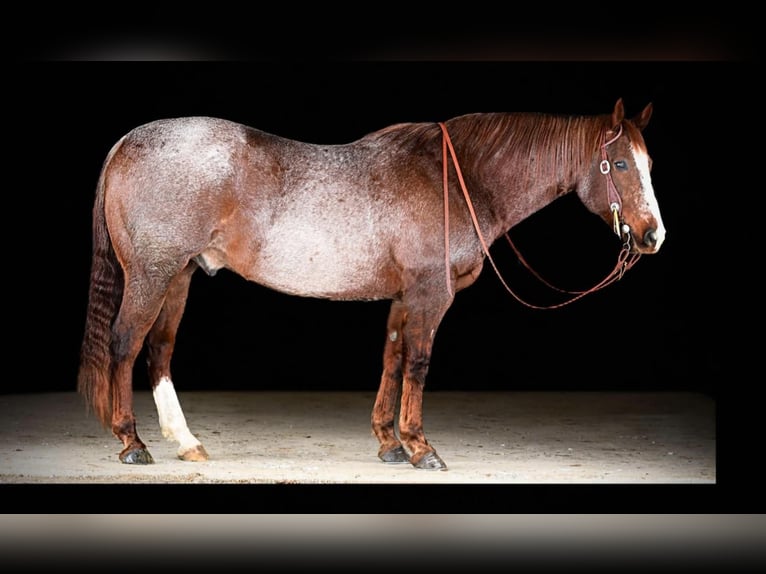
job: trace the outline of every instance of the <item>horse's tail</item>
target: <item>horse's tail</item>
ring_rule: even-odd
[[[113,156],[121,144],[121,139],[110,151],[103,165],[97,184],[93,212],[92,235],[92,258],[88,301],[84,334],[81,349],[77,388],[102,424],[106,427],[110,424],[112,409],[112,397],[110,380],[111,358],[112,326],[118,312],[124,287],[124,280],[122,271],[111,243],[105,220],[104,203],[106,170]]]

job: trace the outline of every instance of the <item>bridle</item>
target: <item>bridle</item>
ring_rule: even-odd
[[[449,212],[448,161],[447,150],[449,150],[455,169],[472,221],[483,251],[505,289],[518,301],[528,307],[535,309],[552,309],[565,306],[622,278],[623,274],[640,259],[640,253],[630,253],[631,236],[630,228],[622,218],[622,201],[611,176],[611,165],[608,158],[606,147],[618,139],[622,133],[622,125],[616,136],[606,142],[606,130],[602,133],[600,149],[602,159],[599,165],[600,172],[606,177],[607,187],[607,197],[613,217],[613,227],[615,232],[623,241],[622,247],[618,255],[615,267],[601,280],[588,290],[578,291],[561,289],[552,285],[531,268],[522,256],[506,231],[505,236],[520,261],[537,279],[550,288],[559,292],[569,294],[574,296],[560,303],[546,306],[533,305],[520,298],[507,284],[503,278],[489,251],[489,247],[481,232],[477,217],[466,186],[445,122],[438,122],[443,134],[442,140],[445,248],[445,264],[447,288],[450,296],[454,296],[450,268],[449,229]]]
[[[619,129],[616,135],[608,141],[605,141],[606,137],[606,131],[602,132],[602,142],[600,146],[602,160],[599,165],[599,169],[602,174],[606,176],[607,188],[607,198],[613,218],[613,228],[616,234],[630,244],[630,228],[624,221],[621,216],[622,208],[622,201],[614,183],[611,172],[611,163],[608,158],[606,147],[618,139],[622,133],[622,124],[620,124]]]

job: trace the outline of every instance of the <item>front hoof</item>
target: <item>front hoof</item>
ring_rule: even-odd
[[[119,459],[126,464],[153,464],[154,462],[153,458],[147,449],[139,448],[124,452],[119,455]]]
[[[418,469],[429,470],[447,470],[447,467],[443,460],[433,451],[426,454],[415,463],[413,461],[413,466]]]
[[[379,457],[383,462],[391,464],[397,464],[408,463],[410,462],[409,458],[406,453],[402,446],[398,446],[394,448],[385,452],[379,453]]]
[[[201,444],[186,450],[179,449],[178,456],[181,460],[195,462],[207,461],[209,457],[204,447]]]

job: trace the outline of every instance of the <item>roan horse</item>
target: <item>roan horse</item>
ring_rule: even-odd
[[[224,267],[251,281],[288,294],[334,300],[392,300],[384,347],[382,376],[371,416],[372,429],[380,444],[378,455],[386,463],[409,463],[420,469],[447,469],[425,435],[422,422],[422,398],[435,334],[457,291],[474,284],[489,254],[488,246],[515,225],[563,195],[574,192],[587,209],[612,226],[631,256],[657,252],[666,236],[650,178],[651,161],[641,133],[652,115],[651,102],[633,119],[626,118],[621,98],[610,113],[586,117],[531,113],[480,113],[458,116],[441,123],[403,123],[384,128],[346,145],[318,145],[290,140],[222,119],[195,116],[155,121],[136,128],[120,139],[108,153],[98,181],[93,212],[93,254],[87,311],[77,387],[102,423],[124,444],[118,458],[124,463],[147,464],[154,460],[137,433],[132,400],[132,367],[146,342],[148,370],[163,436],[179,443],[178,457],[192,462],[209,458],[204,447],[188,428],[171,379],[170,363],[192,276],[199,266],[211,276]]]

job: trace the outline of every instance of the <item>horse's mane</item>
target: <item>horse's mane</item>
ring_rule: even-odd
[[[529,113],[492,113],[488,114],[471,114],[457,118],[448,125],[453,140],[462,142],[465,155],[481,162],[496,156],[520,166],[528,165],[530,169],[529,176],[538,179],[553,181],[570,181],[589,167],[593,154],[597,151],[605,124],[605,118],[598,116],[571,116]]]
[[[461,162],[485,163],[495,157],[502,157],[504,162],[512,161],[516,165],[530,167],[529,177],[551,181],[568,181],[588,167],[594,153],[598,148],[606,120],[606,116],[572,116],[532,113],[475,113],[456,117],[446,122],[450,136],[459,152]],[[396,141],[417,147],[428,144],[432,145],[434,138],[441,138],[441,132],[436,124],[420,123],[404,123],[390,126],[375,133],[375,137],[388,139],[392,144]]]

